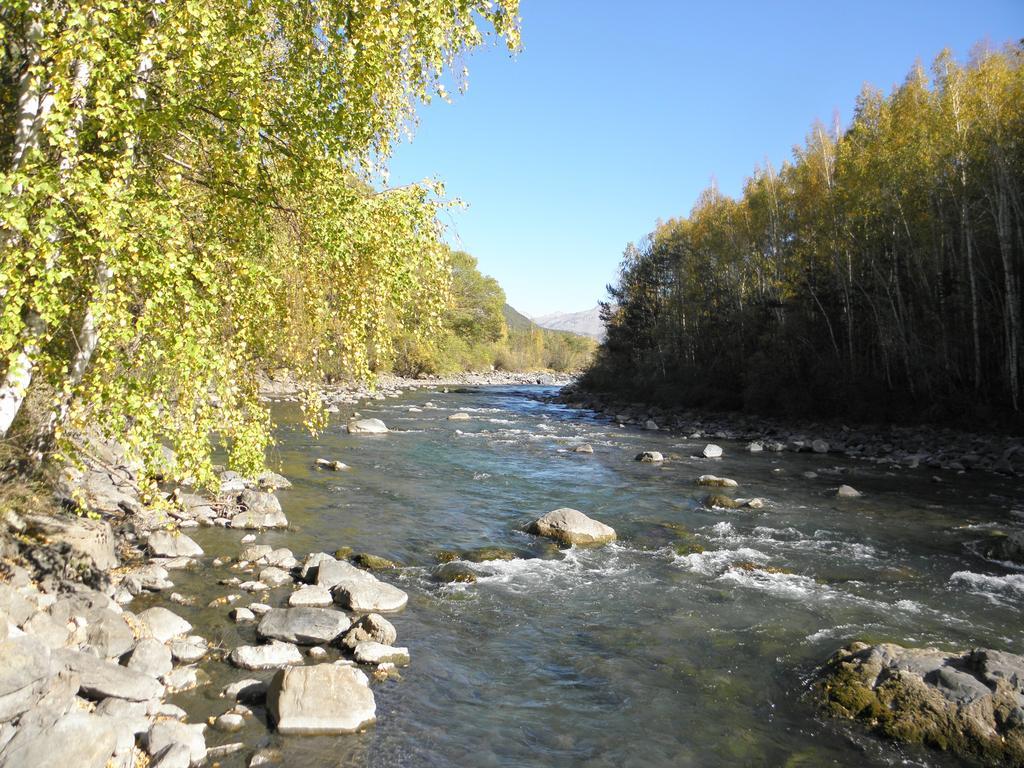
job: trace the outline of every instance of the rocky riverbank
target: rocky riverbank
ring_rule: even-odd
[[[403,610],[407,594],[345,559],[345,553],[310,553],[300,559],[288,549],[258,543],[262,531],[289,526],[276,494],[288,492],[289,480],[270,472],[253,479],[222,471],[217,496],[200,495],[183,486],[169,489],[162,503],[145,504],[134,471],[115,442],[91,441],[83,468],[65,473],[57,493],[67,511],[48,515],[5,512],[0,588],[0,768],[61,765],[78,768],[188,768],[248,750],[247,766],[280,765],[278,751],[229,738],[265,712],[268,725],[281,734],[353,733],[375,722],[376,704],[371,679],[388,679],[410,660],[407,649],[396,646],[396,628],[381,614]],[[223,699],[222,711],[204,721],[190,722],[189,713],[167,698],[211,683],[214,664],[223,680],[225,667],[237,669],[234,680],[212,695]],[[254,627],[254,643],[225,649],[197,632],[200,611],[221,610],[235,623]],[[175,589],[176,575],[196,568],[233,574],[219,580],[221,594],[203,606],[196,595]],[[185,532],[203,525],[239,530],[239,552],[208,553]],[[364,555],[353,560],[373,566],[380,560]],[[215,734],[215,746],[208,746],[209,727]]]
[[[379,400],[400,395],[403,391],[427,388],[443,388],[505,386],[551,386],[564,387],[574,382],[578,373],[489,371],[485,372],[469,372],[447,375],[432,375],[421,378],[408,378],[382,374],[373,388],[359,383],[335,383],[322,385],[322,394],[327,405],[354,404],[362,401]],[[260,394],[267,400],[287,399],[297,397],[304,388],[286,372],[273,372],[262,377],[260,381]]]
[[[738,413],[713,413],[682,409],[668,409],[585,391],[570,382],[556,397],[557,402],[598,412],[619,424],[651,429],[667,429],[688,437],[743,441],[751,451],[811,451],[819,453],[834,453],[895,467],[915,468],[922,467],[953,472],[986,471],[1024,478],[1024,440],[1018,435],[1000,435],[968,432],[928,426],[854,426],[808,421],[799,423]]]
[[[726,519],[699,534],[701,545],[681,541],[674,555],[638,545],[644,527],[615,517],[594,498],[580,508],[597,511],[617,529],[567,507],[536,518],[502,523],[547,538],[527,544],[513,537],[505,547],[438,537],[463,549],[420,556],[382,550],[409,567],[400,571],[386,559],[338,547],[327,526],[299,552],[288,548],[303,536],[299,505],[288,508],[289,480],[271,472],[249,479],[224,470],[217,495],[203,495],[186,486],[167,485],[163,504],[145,503],[133,469],[116,443],[92,440],[84,467],[65,475],[58,490],[67,514],[6,514],[0,594],[0,768],[46,764],[187,766],[226,760],[232,765],[267,766],[284,760],[275,746],[290,750],[308,734],[362,732],[376,720],[378,700],[412,657],[399,641],[393,613],[404,610],[409,596],[391,582],[414,583],[413,570],[439,590],[483,587],[493,568],[475,568],[482,560],[515,569],[532,557],[553,570],[579,556],[559,556],[555,544],[602,547],[618,556],[685,564],[722,563],[726,578],[813,582],[749,547],[730,550],[707,532],[732,530]],[[956,654],[857,645],[846,649],[825,666],[816,688],[826,713],[856,720],[877,733],[1011,765],[1024,721],[1021,657],[981,650]],[[394,403],[372,412],[398,428],[391,435],[381,419],[354,417],[327,459],[301,453],[310,473],[322,478],[359,476],[359,463],[378,448],[436,433],[448,434],[439,460],[451,463],[457,444],[482,436],[548,432],[545,419],[518,425],[466,402],[477,395],[451,396],[439,405]],[[677,440],[656,434],[672,424],[664,413],[622,410],[620,423],[651,431],[613,430],[612,444],[599,442],[607,427],[580,420],[596,430],[579,434],[574,422],[542,452],[544,462],[586,467],[599,462],[669,475],[685,460],[666,451]],[[702,505],[739,525],[753,513],[766,525],[780,512],[779,500],[733,499],[728,493],[749,481],[693,472],[687,481],[712,491]],[[1020,562],[1024,539],[1015,532],[987,542],[986,557]],[[808,431],[801,446],[781,443],[781,450],[833,451],[821,433]],[[699,462],[715,461],[724,455],[706,430],[698,442]],[[761,433],[757,439],[739,437],[770,451],[775,438]],[[417,653],[421,677],[434,648]],[[691,539],[696,535],[673,520],[663,523]],[[398,396],[402,386],[378,390],[373,397]],[[813,709],[794,697],[802,717],[812,718]],[[359,546],[375,550],[380,544],[375,533]],[[403,634],[433,637],[430,633],[401,626]],[[1000,676],[988,660],[997,658],[1008,672]],[[302,469],[293,462],[287,470],[297,482]],[[584,495],[566,476],[571,498]],[[962,672],[987,688],[988,694],[958,675]],[[623,434],[642,445],[623,447]],[[435,387],[474,386],[467,380]],[[474,469],[473,484],[488,479]],[[699,571],[711,580],[722,570]],[[835,645],[814,654],[815,664]],[[552,500],[565,489],[549,488]],[[911,671],[921,682],[902,680]]]

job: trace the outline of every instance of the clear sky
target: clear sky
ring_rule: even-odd
[[[482,271],[499,279],[513,307],[532,315],[586,309],[605,296],[605,286],[613,281],[624,246],[651,231],[657,219],[685,215],[713,176],[725,194],[737,195],[757,163],[785,161],[817,118],[830,125],[836,112],[845,127],[863,82],[888,90],[902,80],[918,58],[927,65],[944,46],[963,59],[979,40],[999,44],[1024,37],[1024,0],[862,0],[850,3],[790,1],[521,0],[523,51],[515,58],[494,45],[469,56],[469,92],[423,108],[414,142],[397,147],[391,165],[391,185],[436,177],[445,182],[448,196],[466,201],[467,209],[446,215],[450,243],[477,256]]]

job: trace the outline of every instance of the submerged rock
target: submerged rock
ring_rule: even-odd
[[[660,463],[664,461],[664,455],[657,451],[643,451],[635,456],[636,461],[644,463]]]
[[[329,734],[352,733],[375,722],[375,701],[365,674],[355,668],[331,664],[319,664],[305,667],[294,667],[279,671],[274,677],[267,695],[267,710],[278,731],[283,734]]]
[[[383,434],[389,431],[384,422],[376,418],[365,418],[363,419],[354,419],[348,423],[347,429],[350,434]]]
[[[476,573],[464,563],[456,562],[450,562],[441,565],[434,569],[432,575],[435,580],[441,583],[474,583],[478,580]]]
[[[485,546],[465,551],[462,555],[462,559],[472,562],[478,563],[493,560],[498,560],[507,561],[517,559],[524,559],[530,557],[529,553],[521,552],[508,548],[496,546]]]
[[[905,743],[921,744],[989,765],[1024,765],[1024,656],[989,650],[950,653],[930,648],[914,649],[886,643],[875,646],[855,643],[836,652],[821,669],[814,689],[824,711],[830,715],[860,721],[872,731]]]
[[[851,486],[843,484],[839,486],[834,495],[838,498],[856,498],[862,496],[862,494]]]
[[[569,508],[560,508],[546,514],[529,525],[528,532],[554,539],[567,544],[601,544],[613,541],[617,538],[613,528],[590,518],[580,511]]]
[[[324,458],[317,458],[314,465],[318,468],[333,471],[343,471],[351,468],[346,464],[339,460],[331,460]]]
[[[398,568],[398,564],[383,557],[367,553],[359,553],[352,556],[352,561],[357,565],[368,570],[386,570]]]
[[[985,556],[994,560],[1024,564],[1024,531],[1015,531],[1003,536],[997,536],[987,543],[983,550]]]
[[[702,475],[695,481],[698,486],[710,487],[737,488],[738,484],[735,480],[728,478],[711,475]]]

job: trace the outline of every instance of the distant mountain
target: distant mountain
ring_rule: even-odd
[[[555,313],[534,317],[533,322],[542,327],[554,330],[566,331],[596,339],[600,341],[605,338],[605,328],[600,318],[600,306],[596,304],[593,308],[579,312],[567,313]]]
[[[532,320],[515,309],[506,303],[503,307],[503,314],[507,325],[510,330],[530,330],[536,325]]]

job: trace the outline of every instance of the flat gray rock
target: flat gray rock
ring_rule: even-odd
[[[96,700],[108,697],[122,698],[131,701],[144,701],[161,697],[165,688],[154,678],[141,672],[99,659],[90,654],[64,649],[53,652],[53,659],[55,663],[79,676],[80,684],[80,693],[86,697]]]
[[[295,645],[283,642],[275,641],[268,644],[257,646],[241,646],[232,650],[229,658],[234,665],[248,670],[272,669],[295,664],[302,664],[303,660],[302,654]]]
[[[45,766],[58,766],[62,768],[105,768],[112,757],[118,745],[118,731],[114,721],[108,718],[84,712],[70,712],[44,728],[22,726],[0,754],[0,768],[33,768]]]
[[[119,657],[132,649],[136,642],[134,634],[122,616],[108,609],[100,609],[94,613],[87,626],[86,634],[87,638],[87,643],[101,658],[114,658]]]
[[[170,672],[173,666],[171,653],[165,644],[154,638],[145,638],[137,642],[126,663],[127,668],[155,678],[159,678]]]
[[[330,592],[327,588],[314,585],[302,587],[294,592],[289,596],[288,603],[290,607],[325,607],[333,604],[333,598]]]
[[[347,426],[349,434],[383,434],[389,431],[384,422],[376,418],[366,418],[362,419],[355,419],[350,421]]]
[[[175,660],[182,663],[189,664],[196,662],[205,657],[209,649],[206,641],[202,636],[192,635],[183,639],[173,640],[170,644],[170,651]]]
[[[332,642],[350,627],[350,621],[344,613],[336,610],[312,607],[296,607],[292,608],[272,610],[263,616],[257,628],[257,633],[260,637],[307,645]]]
[[[52,673],[51,654],[50,649],[36,638],[29,636],[24,636],[9,639],[0,644],[0,722],[5,722],[27,710],[36,700],[41,690]]]
[[[403,591],[387,583],[374,579],[370,580],[360,579],[348,579],[335,586],[333,593],[336,602],[346,608],[357,613],[364,613],[379,612],[387,613],[399,611],[404,608],[408,601],[408,595]]]
[[[372,641],[364,641],[356,644],[353,649],[353,656],[357,662],[365,664],[373,664],[392,663],[398,665],[408,665],[410,658],[408,649],[403,647],[395,647]]]
[[[345,561],[331,560],[319,561],[315,578],[315,585],[330,589],[345,581],[359,581],[372,582],[377,580],[374,576]]]
[[[287,584],[292,582],[292,577],[288,572],[280,568],[272,566],[261,570],[259,574],[259,581],[264,583],[273,588]]]
[[[192,539],[183,533],[164,530],[159,530],[152,533],[147,543],[148,550],[155,556],[172,558],[183,557],[198,557],[204,554],[202,548]]]
[[[535,521],[528,528],[529,532],[565,543],[586,545],[607,543],[616,540],[616,533],[613,528],[590,518],[580,511],[569,508],[561,508],[546,514]]]
[[[201,724],[186,724],[172,720],[162,720],[153,724],[149,731],[147,739],[147,751],[152,755],[158,755],[164,750],[176,744],[182,744],[188,748],[191,766],[201,765],[206,759],[207,752],[204,733],[205,725]]]
[[[330,734],[353,733],[375,722],[375,700],[364,673],[351,667],[331,664],[320,664],[315,666],[295,667],[279,671],[273,678],[267,697],[267,710],[278,731],[283,734]]]
[[[151,636],[165,643],[176,637],[184,635],[192,629],[192,625],[184,619],[165,608],[159,606],[148,609],[137,614],[137,619],[143,628]]]

